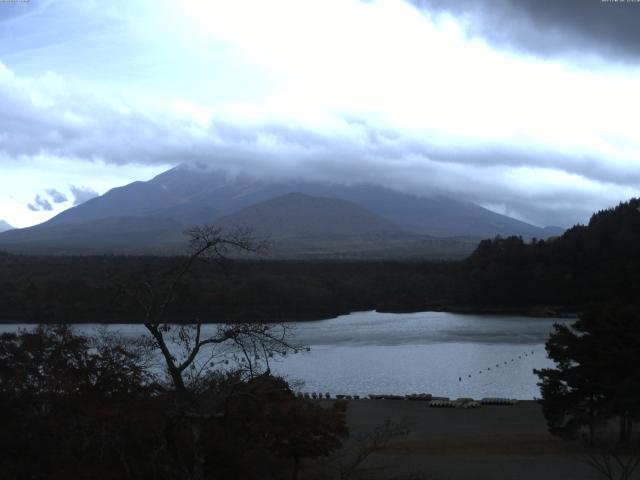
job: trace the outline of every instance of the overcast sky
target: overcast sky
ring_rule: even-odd
[[[640,3],[594,0],[414,0],[322,0],[218,1],[179,0],[120,1],[32,0],[25,3],[0,2],[0,218],[20,227],[37,223],[110,188],[138,180],[146,180],[178,163],[200,162],[218,168],[253,171],[260,175],[313,177],[344,182],[368,181],[424,195],[441,194],[466,199],[535,224],[568,226],[587,220],[590,213],[640,193]]]

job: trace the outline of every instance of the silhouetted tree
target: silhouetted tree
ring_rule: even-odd
[[[223,421],[227,426],[238,432],[237,436],[243,440],[243,445],[235,447],[236,452],[228,452],[226,456],[238,456],[260,444],[279,458],[293,461],[292,478],[297,479],[302,460],[327,456],[342,447],[343,440],[348,434],[345,418],[346,402],[338,401],[325,408],[316,402],[297,397],[284,380],[264,374],[253,378],[235,388],[227,407]]]
[[[135,345],[112,336],[90,338],[76,334],[65,326],[51,326],[18,333],[0,334],[0,425],[0,477],[20,479],[47,478],[132,478],[150,472],[153,451],[160,443],[161,437],[153,427],[161,417],[155,416],[155,380],[147,369],[145,352]]]
[[[168,306],[174,301],[183,281],[191,275],[195,264],[200,260],[207,259],[219,263],[225,259],[229,252],[236,251],[256,253],[264,250],[265,244],[254,239],[248,231],[239,229],[229,234],[214,226],[199,226],[191,229],[186,232],[189,237],[189,252],[185,259],[176,267],[168,272],[129,287],[135,289],[135,296],[144,313],[144,325],[153,337],[155,344],[161,353],[174,388],[179,392],[186,391],[185,378],[192,370],[198,370],[196,362],[203,349],[224,345],[232,345],[238,352],[241,364],[248,370],[250,377],[254,375],[256,367],[261,361],[267,364],[271,356],[298,350],[287,342],[287,327],[283,324],[249,323],[227,323],[220,325],[212,334],[204,335],[200,318],[185,321],[179,325],[167,321],[164,316]],[[212,364],[213,356],[210,351],[206,361]]]
[[[619,444],[627,445],[631,437],[633,421],[640,413],[640,372],[637,367],[640,363],[640,312],[636,306],[610,304],[593,308],[581,315],[579,320],[571,326],[556,325],[546,345],[549,357],[556,362],[556,369],[535,370],[541,380],[542,406],[551,432],[559,436],[574,437],[582,426],[588,426],[592,445],[594,440],[597,423],[617,416],[619,420]]]
[[[289,469],[291,460],[298,466],[300,459],[326,455],[341,447],[347,432],[344,415],[346,404],[338,402],[328,408],[295,396],[286,382],[267,373],[248,377],[242,370],[233,372],[210,371],[194,383],[187,383],[185,392],[163,389],[149,369],[146,345],[127,342],[112,336],[84,337],[63,325],[0,335],[0,478],[21,480],[83,478],[112,480],[141,478],[184,479],[240,478],[245,479],[278,478]]]

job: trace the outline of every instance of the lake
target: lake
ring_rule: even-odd
[[[543,345],[556,322],[572,323],[571,319],[536,318],[515,316],[479,315],[433,312],[398,314],[371,312],[357,312],[327,320],[290,323],[293,341],[311,347],[310,351],[288,356],[272,362],[271,369],[292,381],[304,382],[301,391],[351,395],[429,393],[438,396],[481,398],[491,396],[530,399],[540,396],[533,369],[552,366]],[[134,336],[145,332],[143,325],[121,325],[106,325],[107,330],[116,330],[126,336]],[[94,333],[100,326],[92,324],[75,327],[82,333]],[[14,331],[22,325],[0,325],[0,331]]]

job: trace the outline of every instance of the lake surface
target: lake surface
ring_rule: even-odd
[[[456,314],[440,312],[393,314],[373,312],[358,312],[327,320],[289,323],[293,341],[311,347],[310,351],[288,356],[271,362],[272,371],[304,385],[298,388],[302,391],[349,395],[428,393],[439,396],[480,398],[491,396],[530,399],[540,396],[533,370],[554,365],[546,356],[544,344],[555,322],[570,323],[574,320],[509,316]],[[106,330],[115,330],[127,337],[145,333],[142,325],[108,325]],[[88,334],[95,332],[100,326],[92,324],[76,326],[77,331]],[[0,325],[0,331],[14,331],[22,325]],[[214,325],[207,325],[205,329],[214,329]]]

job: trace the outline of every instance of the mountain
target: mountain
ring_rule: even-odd
[[[0,232],[3,232],[14,229],[14,227],[13,227],[5,221],[4,220],[0,220]]]
[[[255,235],[275,239],[313,237],[358,236],[376,234],[398,234],[403,233],[400,227],[385,219],[351,202],[339,199],[316,197],[300,193],[294,192],[252,205],[232,214],[219,218],[216,223],[221,226],[228,228],[241,227],[250,228]]]
[[[216,224],[232,231],[236,228],[249,228],[254,236],[269,240],[268,256],[276,258],[321,259],[325,258],[364,259],[424,258],[453,259],[462,258],[470,254],[477,245],[476,239],[439,238],[422,235],[409,234],[393,223],[349,201],[331,198],[317,197],[295,192],[257,203],[216,220]]]
[[[182,232],[185,226],[175,220],[145,217],[109,217],[65,224],[41,225],[8,231],[0,235],[0,247],[7,250],[34,253],[94,253],[111,252],[144,253],[150,251],[154,253],[171,252],[185,240]]]
[[[350,201],[376,214],[413,233],[444,237],[455,236],[469,236],[484,237],[516,235],[544,238],[562,233],[562,229],[555,228],[545,229],[496,213],[472,203],[444,197],[417,196],[370,184],[344,184],[295,180],[270,181],[257,179],[248,175],[228,176],[223,173],[176,167],[147,182],[137,182],[113,189],[101,196],[61,213],[42,225],[48,225],[119,216],[131,216],[172,218],[186,225],[211,222],[259,202],[297,191],[311,196],[332,198]]]
[[[433,243],[433,237],[464,237],[463,244],[487,237],[516,235],[545,238],[559,234],[557,229],[541,228],[488,210],[472,203],[444,197],[417,196],[370,184],[345,184],[300,180],[266,180],[247,175],[228,175],[224,173],[180,166],[165,172],[146,182],[136,182],[113,189],[103,195],[72,208],[37,226],[0,234],[0,248],[15,250],[65,251],[81,248],[90,250],[133,251],[180,249],[184,238],[180,233],[193,224],[249,222],[257,229],[279,239],[321,236],[326,237],[364,235],[367,244],[375,248],[373,233],[392,233],[398,238],[403,235],[412,238],[410,243],[425,244],[417,237],[429,235],[429,244]]]

